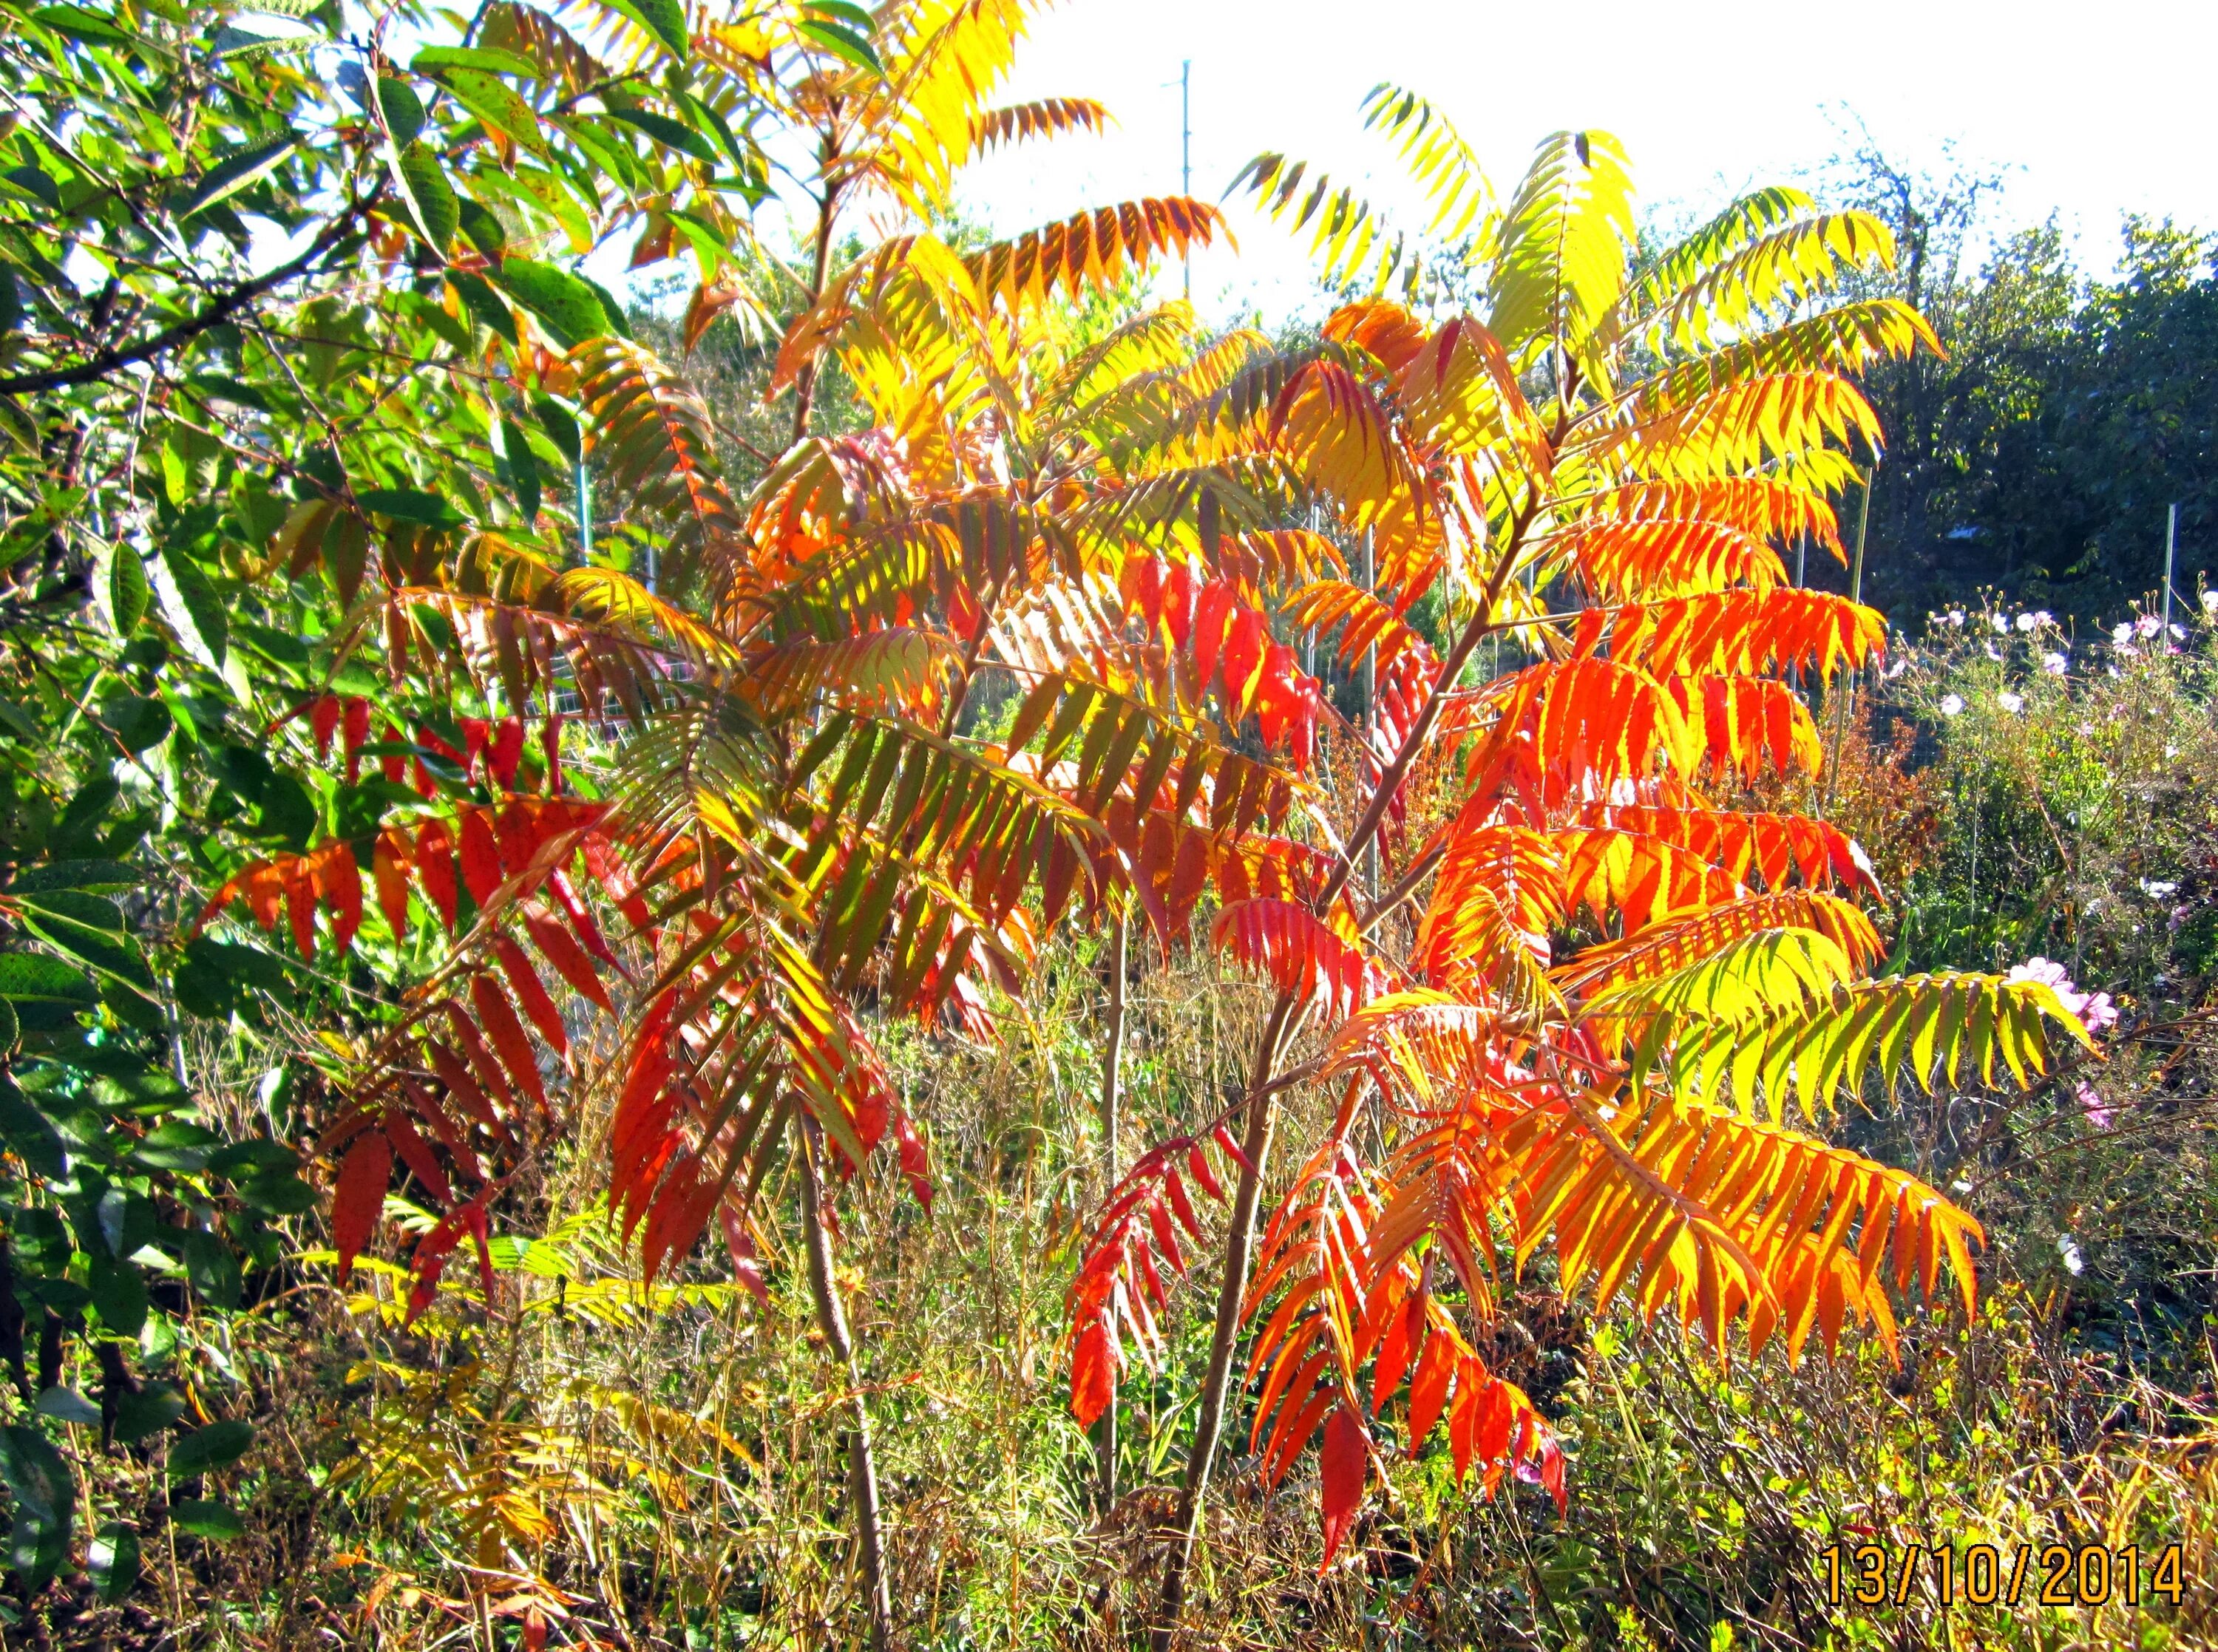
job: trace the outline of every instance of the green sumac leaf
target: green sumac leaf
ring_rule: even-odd
[[[233,1420],[215,1422],[188,1434],[171,1447],[166,1469],[171,1481],[182,1479],[232,1463],[244,1454],[254,1439],[253,1426],[243,1420]]]
[[[853,65],[883,74],[883,66],[873,46],[865,36],[839,24],[811,18],[796,23],[796,33]]]
[[[603,4],[646,29],[678,60],[684,63],[689,55],[690,44],[683,7],[678,0],[602,0]]]
[[[110,609],[119,635],[128,636],[144,617],[151,603],[151,588],[141,557],[134,548],[125,543],[115,548],[109,571],[108,594]]]
[[[224,1505],[206,1500],[183,1499],[170,1504],[170,1522],[183,1531],[209,1541],[228,1541],[244,1536],[245,1527],[240,1515]]]
[[[230,198],[270,174],[286,159],[300,142],[297,135],[288,132],[283,138],[235,153],[206,173],[174,207],[177,217],[187,218]]]
[[[610,108],[603,118],[626,125],[641,132],[666,147],[674,149],[710,165],[716,164],[717,152],[707,139],[679,120],[646,109]]]
[[[540,320],[557,343],[567,350],[588,338],[606,335],[609,330],[607,312],[596,288],[590,283],[550,264],[518,257],[509,257],[491,275],[494,282],[513,300]]]
[[[464,195],[459,201],[462,232],[476,249],[488,257],[497,259],[505,254],[506,233],[497,216],[489,209],[475,200]]]
[[[443,258],[460,226],[460,211],[457,198],[437,156],[423,143],[412,141],[398,152],[396,172],[417,228],[427,245]]]
[[[475,68],[449,68],[439,71],[433,77],[487,128],[503,134],[525,148],[543,155],[547,147],[536,111],[515,90],[496,75]]]
[[[413,88],[407,82],[393,77],[380,77],[375,83],[375,93],[379,111],[396,150],[404,150],[415,141],[421,131],[425,119],[424,106]]]
[[[443,70],[466,69],[499,75],[510,75],[524,79],[536,79],[541,72],[536,65],[517,54],[499,49],[443,46],[430,46],[418,51],[410,65],[416,73],[430,75]]]

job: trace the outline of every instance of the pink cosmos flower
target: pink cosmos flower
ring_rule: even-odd
[[[2114,1111],[2088,1081],[2083,1080],[2076,1085],[2075,1095],[2091,1127],[2097,1130],[2107,1130],[2114,1120]]]
[[[2091,1033],[2099,1033],[2116,1024],[2119,1017],[2110,995],[2103,992],[2083,993],[2073,985],[2061,963],[2037,956],[2024,963],[2011,967],[2005,978],[2007,982],[2039,981],[2050,987],[2066,1009],[2078,1018]]]

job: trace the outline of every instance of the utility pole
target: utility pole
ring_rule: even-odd
[[[1190,59],[1182,61],[1180,83],[1181,93],[1181,196],[1191,196]],[[1191,257],[1189,249],[1182,254],[1182,296],[1191,301]]]
[[[2174,501],[2168,508],[2162,611],[2165,651],[2170,653],[2178,514],[2178,504]]]

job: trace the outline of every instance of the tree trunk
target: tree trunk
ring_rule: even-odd
[[[1209,1478],[1218,1442],[1254,1240],[1254,1223],[1275,1122],[1277,1093],[1269,1088],[1279,1055],[1295,1018],[1296,999],[1281,995],[1266,1026],[1249,1092],[1242,1150],[1245,1159],[1235,1191],[1209,1364],[1163,1575],[1155,1622],[1149,1635],[1152,1652],[1168,1652],[1181,1617],[1186,1577],[1201,1519]]]
[[[1109,945],[1108,1008],[1102,1076],[1102,1106],[1106,1148],[1105,1192],[1115,1187],[1118,1173],[1120,1108],[1120,1063],[1124,1024],[1128,943],[1127,914],[1119,910],[1113,917]],[[1097,1431],[1100,1508],[1105,1514],[1114,1506],[1118,1490],[1118,1448],[1116,1407],[1113,1401],[1103,1413]]]
[[[1255,1237],[1254,1222],[1275,1121],[1276,1092],[1272,1087],[1277,1061],[1298,1019],[1296,998],[1282,994],[1274,1005],[1262,1039],[1248,1095],[1242,1165],[1234,1198],[1208,1369],[1150,1640],[1151,1652],[1168,1652],[1182,1612],[1186,1583],[1218,1438]],[[1326,913],[1357,872],[1411,764],[1430,738],[1443,707],[1445,690],[1455,684],[1478,641],[1493,628],[1493,614],[1511,575],[1538,503],[1536,496],[1516,511],[1478,607],[1442,662],[1435,684],[1392,760],[1386,766],[1338,856],[1334,870],[1310,904],[1314,913]]]
[[[804,1123],[802,1157],[803,1174],[803,1222],[809,1284],[820,1329],[851,1393],[852,1420],[844,1441],[862,1575],[866,1595],[872,1652],[889,1652],[893,1641],[889,1588],[885,1568],[879,1497],[867,1403],[863,1394],[852,1340],[836,1286],[822,1205],[822,1190],[817,1160],[820,1147],[815,1125]]]

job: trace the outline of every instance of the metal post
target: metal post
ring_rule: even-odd
[[[2178,504],[2174,501],[2168,508],[2162,611],[2164,648],[2170,653],[2178,513]]]
[[[590,563],[592,553],[592,523],[591,487],[588,470],[582,461],[575,467],[577,510],[582,561]]]
[[[1181,123],[1182,139],[1181,196],[1191,196],[1190,59],[1181,62]],[[1182,296],[1191,300],[1191,257],[1189,251],[1182,253]]]
[[[1380,761],[1378,751],[1374,644],[1365,650],[1361,668],[1364,739],[1374,761]],[[1374,906],[1378,898],[1378,834],[1374,832],[1363,846],[1363,868],[1367,900]],[[1366,527],[1362,536],[1360,571],[1363,589],[1372,591],[1375,583],[1373,532]]]

